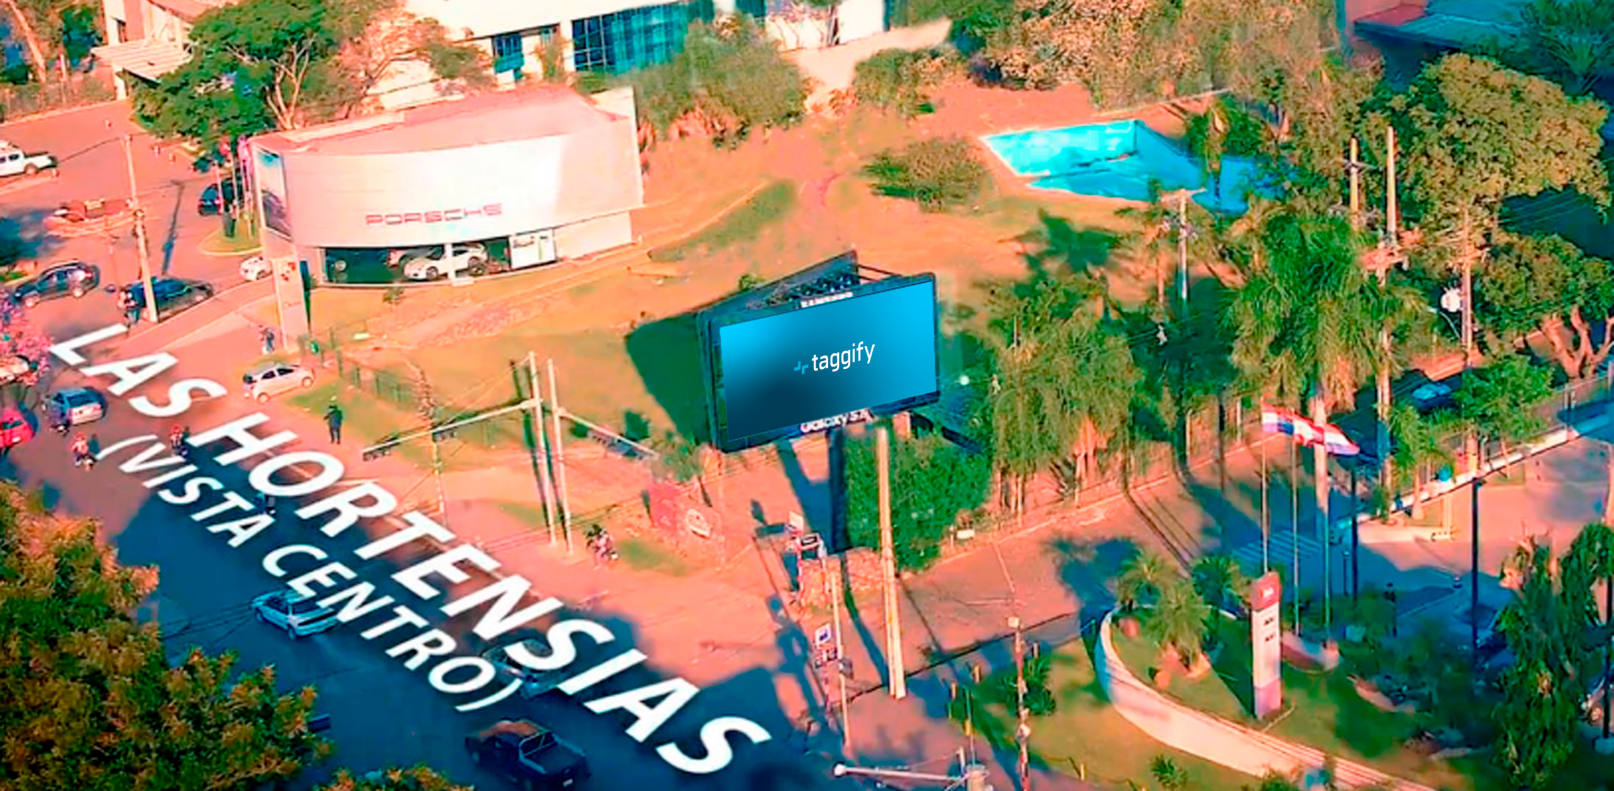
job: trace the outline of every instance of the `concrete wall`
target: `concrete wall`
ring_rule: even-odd
[[[634,240],[630,216],[625,212],[558,228],[555,233],[557,254],[563,259],[575,258],[602,251],[632,244]]]

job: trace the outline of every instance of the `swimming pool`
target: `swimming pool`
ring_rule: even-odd
[[[1134,119],[1111,123],[990,135],[981,139],[1016,175],[1032,178],[1031,187],[1146,202],[1150,198],[1150,182],[1158,182],[1164,190],[1206,188],[1200,163],[1175,142],[1149,128],[1144,122]],[[1224,156],[1219,182],[1193,198],[1204,207],[1222,214],[1239,215],[1248,209],[1246,194],[1254,189],[1260,172],[1250,159]]]

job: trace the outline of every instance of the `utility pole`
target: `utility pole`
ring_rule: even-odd
[[[891,498],[889,472],[890,440],[888,427],[881,425],[876,428],[878,490],[881,538],[885,613],[887,637],[886,647],[890,695],[898,700],[905,698],[906,691],[903,649],[900,633],[900,612],[894,551],[894,541],[891,520]]]
[[[1480,529],[1480,490],[1482,483],[1479,476],[1479,451],[1475,428],[1471,425],[1466,430],[1465,445],[1471,484],[1471,572],[1470,591],[1471,655],[1477,661],[1479,642]],[[1470,210],[1465,207],[1462,213],[1461,228],[1462,262],[1461,288],[1462,296],[1462,338],[1464,353],[1464,386],[1470,385],[1474,352],[1474,329],[1472,272],[1474,259],[1480,254],[1474,243]]]
[[[148,317],[153,324],[158,323],[158,311],[154,293],[150,268],[148,243],[144,221],[144,212],[140,201],[135,169],[132,154],[132,135],[125,134],[122,138],[122,142],[126,163],[130,194],[129,207],[134,216],[134,224],[137,246],[137,252]]]
[[[555,507],[555,489],[550,476],[550,456],[544,419],[539,376],[535,353],[530,351],[527,360],[529,372],[533,413],[532,424],[538,452],[538,463],[543,504],[550,546],[554,546],[557,541],[558,522]]]
[[[1376,454],[1380,461],[1380,486],[1382,491],[1391,491],[1393,476],[1393,463],[1391,457],[1389,423],[1392,397],[1389,365],[1391,358],[1391,337],[1388,329],[1381,327],[1379,340],[1384,363],[1376,372],[1376,401],[1378,424],[1375,438]],[[1394,127],[1387,127],[1386,192],[1386,229],[1385,240],[1389,248],[1382,255],[1377,273],[1380,289],[1387,286],[1388,269],[1393,264],[1405,260],[1399,245],[1398,188],[1396,172],[1397,153]]]
[[[1177,212],[1175,222],[1178,240],[1178,301],[1177,320],[1179,336],[1186,336],[1189,310],[1188,240],[1191,232],[1187,215],[1187,206],[1191,197],[1206,191],[1202,188],[1197,190],[1179,189],[1162,196],[1162,200],[1176,202]],[[1183,451],[1185,463],[1191,456],[1191,423],[1185,416],[1183,422]],[[1185,375],[1186,353],[1179,354],[1179,387]]]
[[[1363,222],[1362,211],[1360,172],[1365,168],[1365,164],[1359,160],[1359,140],[1353,136],[1350,143],[1350,157],[1347,163],[1347,169],[1349,176],[1349,205],[1351,220],[1356,230],[1361,230]]]
[[[552,411],[554,438],[554,472],[558,489],[558,497],[568,555],[572,554],[574,550],[569,499],[566,482],[563,442],[560,419],[561,408],[558,399],[558,390],[553,359],[548,359],[547,365]]]
[[[1025,675],[1024,658],[1025,650],[1023,633],[1020,619],[1016,616],[1011,616],[1008,621],[1010,627],[1013,631],[1013,656],[1016,668],[1016,680],[1018,724],[1016,735],[1019,751],[1017,768],[1021,791],[1031,791],[1029,768],[1029,738],[1030,734],[1029,713],[1026,700],[1028,690]]]
[[[438,520],[444,527],[448,527],[446,491],[443,480],[443,469],[438,430],[435,424],[436,410],[435,399],[429,384],[422,377],[417,384],[420,405],[419,411],[425,419],[430,430],[430,442],[432,450],[433,471],[438,497]]]
[[[849,717],[848,696],[846,674],[842,667],[845,656],[841,622],[841,599],[845,594],[845,580],[837,573],[835,587],[830,596],[832,608],[833,632],[836,648],[835,672],[838,680],[842,745],[849,747],[851,743],[851,729]],[[829,584],[828,565],[828,547],[820,539],[817,549],[821,575],[827,587]]]

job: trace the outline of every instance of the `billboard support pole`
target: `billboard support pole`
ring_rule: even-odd
[[[900,615],[891,518],[891,499],[889,470],[890,444],[890,432],[886,425],[876,427],[878,491],[887,640],[887,657],[889,690],[893,698],[900,700],[906,697],[905,675],[900,630]]]
[[[554,546],[557,541],[557,521],[555,509],[555,490],[550,475],[550,457],[543,415],[543,410],[538,369],[535,352],[529,351],[527,360],[530,378],[533,429],[538,454],[537,463],[540,477],[541,495],[550,545]]]
[[[547,367],[553,418],[555,475],[562,522],[568,554],[574,551],[571,524],[571,514],[566,483],[563,443],[560,420],[561,408],[558,401],[558,390],[552,357],[547,362]]]

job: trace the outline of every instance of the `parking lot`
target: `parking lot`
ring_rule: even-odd
[[[128,104],[117,102],[0,126],[0,138],[28,151],[50,153],[60,162],[56,174],[16,178],[0,182],[0,233],[12,234],[23,242],[23,259],[46,264],[75,257],[100,267],[104,283],[126,284],[138,279],[138,260],[133,223],[124,222],[50,235],[43,220],[68,201],[120,199],[129,198],[128,168],[121,136],[134,135],[131,149],[140,199],[145,210],[150,263],[156,275],[204,280],[221,291],[239,283],[238,264],[247,255],[211,256],[202,253],[198,245],[222,224],[220,218],[197,216],[196,199],[213,178],[192,168],[190,154],[178,148],[156,149],[155,141],[130,120]]]

